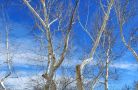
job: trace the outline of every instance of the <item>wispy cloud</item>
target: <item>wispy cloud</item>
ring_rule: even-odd
[[[4,83],[7,87],[8,88],[12,88],[14,90],[27,90],[25,89],[29,90],[32,90],[33,88],[33,86],[39,85],[41,82],[41,84],[44,83],[43,78],[39,75],[35,75],[30,77],[29,76],[14,78],[8,78]],[[39,81],[39,82],[36,81],[40,80]]]
[[[127,63],[124,63],[120,62],[122,63],[117,63],[110,65],[110,67],[122,69],[130,70],[134,70],[138,69],[138,63],[129,63],[131,62]]]

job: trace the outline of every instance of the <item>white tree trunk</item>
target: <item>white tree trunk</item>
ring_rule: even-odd
[[[112,8],[114,1],[115,0],[111,0],[109,3],[107,11],[105,14],[105,16],[104,16],[102,25],[98,34],[95,42],[93,47],[92,48],[90,55],[91,56],[87,59],[83,60],[83,61],[80,66],[80,70],[82,70],[78,72],[81,72],[78,74],[81,74],[81,75],[78,75],[77,77],[81,76],[80,79],[81,77],[81,81],[82,81],[82,74],[83,69],[85,66],[86,65],[91,61],[93,60],[93,57],[97,48],[99,44],[100,39],[104,30],[105,30],[107,23],[108,20],[110,15],[110,12]],[[78,87],[81,86],[80,84]],[[77,73],[75,74],[77,75]],[[83,82],[80,82],[82,83],[83,83]],[[77,66],[78,66],[78,65],[77,64]],[[79,83],[79,82],[78,81],[78,83]]]

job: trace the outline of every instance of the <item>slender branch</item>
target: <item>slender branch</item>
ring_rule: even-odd
[[[87,27],[84,27],[80,20],[80,17],[78,15],[78,20],[80,25],[84,31],[85,31],[93,42],[94,42],[94,38],[91,36],[90,32],[87,32],[89,31],[85,28]]]
[[[59,19],[57,18],[55,19],[48,24],[48,27],[50,27],[50,25],[51,25]]]
[[[85,25],[85,29],[88,23],[89,15],[90,10],[90,6],[89,3],[90,5],[90,0],[89,0],[88,5],[88,11],[86,20]]]
[[[41,0],[41,1],[43,8],[44,18],[44,20],[47,26],[48,23],[48,17],[46,5],[45,0]]]
[[[75,15],[79,2],[79,0],[77,0],[74,8],[72,12],[71,19],[70,17],[70,22],[68,27],[66,36],[65,37],[64,47],[60,57],[58,61],[55,65],[55,69],[57,69],[63,61],[65,57],[65,55],[67,51],[68,45],[70,34],[72,27],[72,26],[74,19]]]
[[[124,44],[134,56],[138,62],[138,55],[134,49],[128,44],[127,43],[123,34],[122,24],[121,26],[120,24],[120,31],[121,39]]]
[[[106,13],[104,9],[104,7],[101,0],[100,1],[100,5],[105,15],[106,15]]]
[[[45,28],[46,27],[45,23],[38,13],[37,13],[27,0],[23,0],[24,2],[30,10],[37,18],[42,24]]]
[[[110,12],[112,8],[112,6],[114,2],[114,0],[111,0],[109,6],[108,7],[107,14],[104,16],[103,23],[97,37],[93,47],[90,54],[90,58],[87,59],[82,62],[81,67],[81,71],[83,69],[85,65],[89,63],[91,61],[92,61],[94,53],[95,53],[96,49],[97,48],[101,37],[104,30],[105,30],[107,22],[109,18]]]
[[[98,74],[94,79],[92,82],[91,90],[92,89],[93,90],[96,84],[99,79],[99,76],[100,78],[103,73],[103,71],[105,67],[104,65],[100,70]]]

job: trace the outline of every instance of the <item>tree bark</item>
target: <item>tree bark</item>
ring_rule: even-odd
[[[46,86],[45,84],[44,90],[57,90],[56,87],[57,89],[55,82],[52,80],[48,81],[47,80]]]
[[[55,81],[53,80],[53,76],[51,77],[48,76],[48,74],[43,74],[42,77],[47,81],[45,85],[44,90],[56,90],[57,87]]]
[[[83,83],[81,75],[84,67],[86,65],[91,61],[93,60],[93,57],[98,46],[102,35],[104,30],[105,30],[107,23],[109,19],[110,14],[114,1],[115,0],[111,0],[108,6],[107,11],[105,14],[104,18],[103,19],[102,25],[100,29],[95,42],[92,48],[90,53],[90,57],[89,58],[84,60],[80,65],[76,66],[76,68],[78,68],[76,73],[78,78],[79,78],[77,81],[77,86],[79,89],[77,90],[82,90],[84,89],[79,87],[82,87],[83,84],[81,83]]]
[[[80,65],[77,65],[76,68],[76,74],[77,86],[77,90],[84,90],[82,81],[81,74]]]
[[[106,70],[105,83],[105,90],[108,90],[108,82],[109,70],[108,65],[109,67],[109,59],[107,57],[106,64]]]
[[[105,90],[108,90],[108,83],[109,71],[109,57],[110,59],[109,55],[111,46],[110,47],[111,43],[110,36],[108,38],[108,48],[106,54],[106,58],[107,56],[106,61],[106,70],[105,83]]]

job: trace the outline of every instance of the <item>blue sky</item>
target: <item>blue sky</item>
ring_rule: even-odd
[[[31,56],[36,57],[37,57],[37,54],[32,51],[36,50],[40,47],[37,46],[38,44],[34,39],[33,35],[30,33],[32,32],[34,23],[32,15],[29,11],[28,9],[21,1],[13,0],[13,2],[7,7],[5,12],[9,15],[8,22],[9,26],[11,29],[10,34],[10,38],[11,52],[13,52],[15,57],[13,59],[13,64],[14,72],[13,76],[19,76],[19,77],[24,79],[25,80],[21,83],[26,83],[29,81],[27,80],[32,74],[34,78],[37,70],[37,72],[40,76],[44,69],[43,65],[47,65],[43,62],[38,64],[38,63],[32,60]],[[129,85],[133,85],[134,80],[138,80],[138,64],[137,62],[131,53],[127,50],[126,50],[125,54],[121,57],[113,62],[114,63],[110,65],[111,69],[117,69],[119,76],[118,80],[109,80],[109,90],[121,90],[121,89],[125,84]],[[62,66],[68,66],[69,69],[70,67],[70,75],[73,76],[74,74],[73,72],[77,63],[81,63],[81,59],[83,55],[90,52],[91,44],[92,42],[85,32],[82,29],[78,23],[76,23],[73,28],[73,38],[75,37],[75,39],[73,39],[73,48],[74,53],[70,53],[72,56],[72,58],[67,57],[63,63]],[[98,8],[99,9],[98,3],[94,0],[89,1],[81,0],[80,7],[79,6],[80,11],[81,21],[85,24],[86,17],[85,12],[89,2],[90,4],[90,13],[91,17],[89,17],[88,22],[94,21],[95,17],[94,19],[95,11],[96,13]],[[4,51],[5,44],[3,43],[5,42],[4,37],[5,37],[4,26],[2,22],[2,18],[0,16],[0,31],[2,34],[2,40],[0,48]],[[19,88],[19,87],[15,85],[17,82],[18,84],[18,79],[14,78],[11,77],[10,79],[6,81],[7,85],[10,85]],[[131,20],[130,21],[131,25],[128,24],[126,29],[131,29],[132,26],[136,26],[137,20],[137,15],[136,18]],[[4,64],[0,66],[1,76],[5,73],[7,69],[5,64]],[[118,51],[122,45],[121,41],[117,41],[116,46],[118,48],[113,48]],[[3,63],[5,58],[1,53],[0,61],[1,59],[0,63]],[[57,77],[58,75],[59,77],[62,72],[60,71],[62,67],[57,71]],[[4,0],[0,0],[0,5],[4,5]],[[88,23],[88,28],[93,28],[91,23]],[[115,25],[117,25],[115,20],[115,16],[112,21]],[[59,40],[58,34],[56,38],[55,36],[55,40]],[[115,33],[118,32],[117,26],[115,29]],[[85,46],[86,52],[86,53],[83,52],[84,48]],[[19,72],[19,75],[14,74]],[[112,17],[115,14],[111,14]],[[39,34],[39,31],[35,33]],[[127,34],[125,31],[125,35],[127,36]],[[14,84],[11,83],[14,82],[16,83]],[[23,84],[22,88],[25,86]],[[136,49],[138,48],[137,46]],[[73,54],[76,53],[75,55]]]

